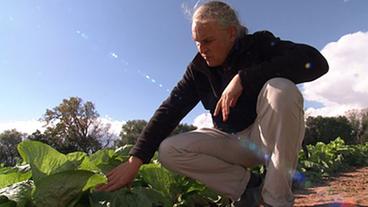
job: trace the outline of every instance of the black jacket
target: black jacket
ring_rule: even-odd
[[[229,119],[225,122],[222,121],[222,116],[212,117],[215,127],[225,132],[234,133],[243,130],[253,123],[256,117],[256,104],[258,95],[265,82],[272,78],[279,77],[287,78],[296,84],[313,80],[325,74],[328,70],[328,64],[324,57],[314,48],[303,44],[299,44],[281,40],[268,31],[263,31],[249,35],[245,35],[238,39],[227,58],[223,66],[210,68],[198,53],[189,65],[183,77],[174,88],[168,98],[159,107],[141,134],[135,145],[130,152],[130,154],[139,158],[145,163],[148,163],[159,146],[162,141],[172,132],[182,119],[201,101],[205,109],[209,110],[213,114],[217,103],[225,87],[236,74],[239,74],[243,88],[242,94],[239,98],[235,107],[231,108]]]

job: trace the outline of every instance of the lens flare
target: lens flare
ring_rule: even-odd
[[[140,70],[135,70],[131,68],[129,68],[129,64],[127,60],[122,59],[118,53],[114,51],[111,51],[107,53],[108,55],[114,59],[120,64],[121,64],[121,70],[125,72],[132,71],[134,71],[140,76],[146,80],[150,81],[151,83],[156,85],[157,87],[161,89],[165,87],[164,86],[163,84],[158,82],[157,80],[152,78],[149,74],[144,73]],[[85,40],[88,40],[94,47],[92,48],[96,48],[96,51],[99,48],[97,44],[91,40],[88,35],[80,30],[75,30],[75,33],[81,38]],[[169,88],[165,90],[165,92],[170,92]]]
[[[247,138],[243,138],[239,136],[238,138],[240,141],[241,146],[249,150],[261,160],[263,160],[266,164],[269,161],[270,157],[270,155],[265,151],[267,150],[263,149]]]
[[[306,70],[307,69],[310,69],[311,67],[312,66],[310,62],[307,62],[305,65]]]

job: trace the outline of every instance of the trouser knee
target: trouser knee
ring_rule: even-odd
[[[258,98],[265,99],[266,103],[270,104],[272,108],[276,109],[278,111],[289,110],[293,107],[303,108],[303,97],[301,93],[295,84],[291,81],[287,79],[283,78],[273,78],[266,82]]]
[[[158,154],[158,158],[161,164],[167,168],[171,168],[171,167],[174,163],[174,157],[176,157],[175,154],[177,154],[177,150],[175,149],[174,144],[170,139],[166,139],[162,141],[159,147]]]

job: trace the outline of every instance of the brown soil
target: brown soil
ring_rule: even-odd
[[[350,171],[341,173],[333,177],[329,178],[322,183],[308,188],[296,190],[294,193],[296,197],[295,206],[303,206],[334,207],[345,207],[360,206],[364,206],[368,207],[368,166],[360,168],[353,169]]]

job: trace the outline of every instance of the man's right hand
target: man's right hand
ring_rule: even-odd
[[[114,191],[131,184],[137,175],[139,171],[140,166],[143,164],[142,160],[136,157],[132,156],[131,156],[128,161],[121,164],[112,170],[107,174],[107,177],[108,183],[105,184],[97,187],[96,190],[99,191],[104,191],[109,192]]]
[[[227,85],[222,94],[221,97],[217,103],[214,113],[214,117],[222,113],[223,120],[225,123],[228,119],[230,112],[230,107],[234,107],[236,104],[238,99],[242,93],[243,89],[243,88],[240,77],[237,73],[233,78],[228,85]]]

